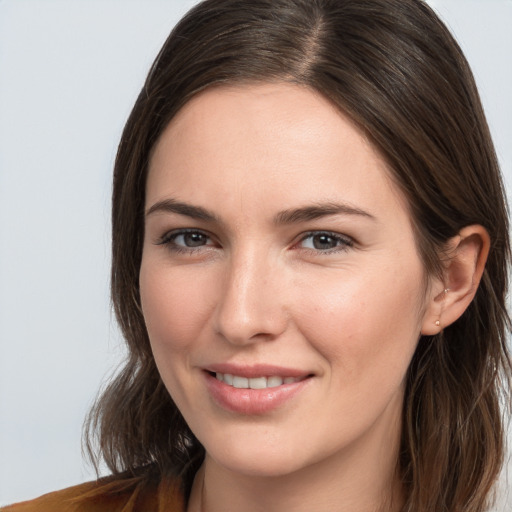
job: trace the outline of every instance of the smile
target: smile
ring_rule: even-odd
[[[215,372],[216,379],[228,385],[238,389],[264,389],[277,387],[286,384],[292,384],[300,381],[304,378],[286,377],[275,376],[265,377],[265,376],[250,378],[234,375],[228,373],[222,374],[224,373]]]
[[[215,403],[223,409],[237,414],[248,415],[260,415],[269,413],[284,406],[311,386],[314,381],[314,374],[299,370],[268,365],[244,366],[237,366],[230,364],[216,364],[203,371],[204,381],[211,397]]]

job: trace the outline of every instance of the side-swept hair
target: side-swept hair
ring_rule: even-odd
[[[89,452],[95,461],[102,457],[114,475],[143,477],[179,474],[188,490],[195,472],[204,457],[204,449],[192,434],[162,383],[152,355],[140,305],[139,279],[144,229],[143,215],[148,162],[156,140],[181,107],[199,92],[214,85],[288,81],[321,93],[362,129],[387,162],[395,182],[407,198],[415,230],[416,241],[428,275],[442,273],[440,256],[447,241],[467,225],[484,225],[491,238],[491,249],[484,275],[473,302],[459,320],[435,336],[421,338],[408,372],[403,412],[402,440],[397,462],[406,497],[403,512],[484,511],[504,457],[504,433],[501,403],[509,403],[511,363],[507,345],[509,322],[505,306],[509,257],[508,218],[498,163],[472,73],[456,41],[432,10],[422,0],[206,0],[192,9],[173,30],[156,59],[124,129],[115,164],[112,215],[113,228],[112,297],[114,308],[128,347],[127,362],[93,407],[86,428]]]

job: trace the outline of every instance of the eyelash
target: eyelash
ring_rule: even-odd
[[[195,234],[200,235],[204,237],[208,240],[212,240],[212,237],[206,233],[200,230],[194,229],[179,229],[166,233],[161,239],[156,242],[156,245],[160,245],[165,246],[171,251],[175,253],[182,254],[194,254],[199,250],[205,247],[212,247],[209,245],[201,245],[194,247],[189,247],[181,245],[176,244],[176,240],[179,236],[183,236],[189,234]]]
[[[313,253],[318,254],[326,255],[345,251],[354,246],[354,242],[351,238],[339,234],[334,232],[324,231],[312,231],[305,234],[301,238],[298,243],[303,243],[305,240],[316,237],[326,237],[331,239],[336,242],[336,246],[332,248],[324,250],[312,248],[305,248],[303,249]]]
[[[294,246],[295,247],[309,239],[316,237],[325,237],[330,239],[336,243],[336,246],[325,250],[314,248],[301,248],[304,250],[315,255],[328,255],[345,251],[354,246],[354,241],[350,238],[334,232],[324,231],[311,231],[304,234]],[[171,251],[178,254],[194,254],[206,247],[213,247],[207,244],[190,247],[176,244],[176,239],[180,236],[184,236],[188,234],[194,235],[199,235],[203,237],[207,240],[212,240],[211,236],[203,231],[195,229],[179,229],[167,233],[156,242],[156,245],[166,246]]]

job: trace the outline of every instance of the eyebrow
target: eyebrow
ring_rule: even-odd
[[[147,217],[155,213],[174,213],[190,217],[194,219],[206,221],[217,221],[219,220],[217,216],[203,207],[196,206],[169,198],[158,202],[154,204],[146,211],[145,216]]]
[[[356,207],[346,204],[329,202],[327,203],[322,203],[295,209],[291,209],[280,212],[274,217],[274,223],[277,225],[298,223],[318,219],[326,216],[337,215],[342,215],[361,216],[373,220],[377,220],[373,215],[366,211]]]
[[[291,224],[309,221],[332,215],[344,215],[361,216],[373,220],[377,220],[373,215],[366,211],[348,204],[328,202],[329,203],[320,203],[309,206],[285,210],[280,212],[275,215],[273,220],[274,224],[279,225]],[[155,213],[175,213],[199,220],[211,222],[220,222],[219,217],[212,212],[202,207],[168,198],[157,202],[148,209],[145,214],[147,217]]]

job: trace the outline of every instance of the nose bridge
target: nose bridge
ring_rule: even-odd
[[[229,343],[244,344],[263,339],[273,339],[283,332],[286,326],[286,309],[279,291],[283,289],[276,262],[270,256],[269,251],[257,246],[259,244],[250,244],[243,249],[234,251],[226,266],[222,291],[217,310],[217,330]]]

